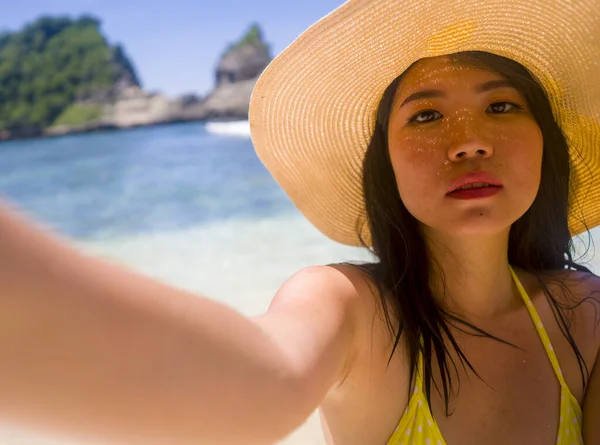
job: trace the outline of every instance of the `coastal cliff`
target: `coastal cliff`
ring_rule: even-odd
[[[98,105],[116,100],[127,88],[140,86],[139,79],[131,62],[120,45],[109,45],[100,31],[100,21],[93,17],[84,16],[76,20],[63,17],[43,17],[27,25],[20,32],[0,34],[0,139],[40,136],[49,126],[79,124],[81,119],[88,120],[101,117],[105,109]],[[79,104],[87,104],[82,109]],[[77,111],[81,108],[84,114]]]
[[[272,59],[259,25],[252,25],[242,38],[225,49],[214,70],[215,87],[204,97],[191,94],[173,98],[143,89],[132,63],[121,45],[110,46],[100,32],[100,21],[94,18],[84,17],[77,20],[49,18],[40,19],[19,33],[0,36],[0,53],[9,51],[16,41],[24,58],[33,46],[38,53],[37,60],[51,60],[54,68],[50,74],[50,85],[44,95],[30,94],[30,101],[24,109],[19,108],[23,98],[0,105],[0,140],[45,136],[57,136],[75,133],[120,129],[178,122],[220,119],[247,119],[251,93],[259,76]],[[37,69],[29,74],[30,81],[15,75],[0,57],[0,95],[10,87],[17,91],[40,85],[40,78],[48,78],[48,70]],[[51,108],[43,104],[54,99],[56,91],[68,91],[59,103],[52,102]],[[72,47],[70,51],[58,51],[66,45]],[[21,66],[19,61],[14,60],[13,66]]]
[[[271,60],[269,49],[263,39],[262,33],[258,25],[253,25],[239,41],[229,46],[223,53],[215,69],[215,86],[206,96],[201,98],[191,94],[171,99],[164,95],[145,92],[140,88],[132,87],[124,91],[114,105],[112,112],[107,113],[107,121],[112,121],[117,128],[187,121],[200,121],[216,119],[247,119],[251,94],[257,79]]]
[[[272,59],[268,47],[265,43],[259,26],[255,24],[241,40],[226,50],[217,66],[215,75],[216,87],[208,96],[202,105],[206,118],[247,118],[249,109],[250,97],[254,86],[259,76]]]

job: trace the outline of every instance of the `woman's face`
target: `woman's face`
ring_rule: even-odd
[[[445,57],[420,60],[405,74],[396,91],[390,116],[388,135],[390,157],[401,199],[408,210],[421,224],[426,233],[431,230],[463,235],[482,235],[505,231],[526,212],[535,199],[540,184],[543,142],[541,132],[522,95],[498,74],[468,65],[456,63]]]

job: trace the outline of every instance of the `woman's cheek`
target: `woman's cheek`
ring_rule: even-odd
[[[400,169],[420,169],[427,168],[436,164],[444,160],[439,158],[444,156],[443,150],[444,144],[444,138],[440,135],[436,135],[415,130],[408,135],[404,135],[395,137],[393,142],[390,143],[390,153],[391,157],[397,156]]]
[[[440,150],[428,144],[414,144],[414,139],[412,139],[413,144],[404,143],[401,148],[396,145],[391,147],[390,154],[391,162],[395,173],[397,186],[401,199],[409,210],[413,207],[418,207],[418,203],[422,201],[434,191],[436,185],[439,181],[440,176],[440,169],[444,168],[443,160],[438,159]]]
[[[515,173],[518,172],[518,175],[525,184],[537,190],[541,177],[541,173],[543,149],[543,139],[540,131],[537,125],[530,125],[529,128],[520,128],[521,131],[514,132],[512,140],[504,145],[507,149],[505,162],[509,163],[514,166]]]

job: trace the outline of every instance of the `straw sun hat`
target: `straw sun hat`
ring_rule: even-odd
[[[377,107],[385,89],[394,79],[418,59],[472,50],[486,51],[515,60],[527,68],[543,87],[550,99],[555,118],[567,137],[574,165],[575,192],[571,197],[570,229],[574,235],[586,229],[582,221],[590,228],[600,224],[600,182],[592,177],[600,173],[600,0],[350,0],[308,29],[270,64],[257,82],[252,96],[249,117],[253,143],[260,159],[305,217],[328,237],[345,244],[360,245],[357,227],[363,225],[363,239],[370,240],[365,218],[361,180],[363,157],[375,127]]]

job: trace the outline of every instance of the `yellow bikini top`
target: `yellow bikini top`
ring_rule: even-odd
[[[428,405],[423,389],[423,356],[419,355],[418,367],[415,379],[415,385],[406,410],[401,419],[394,433],[386,445],[446,445]],[[576,399],[572,394],[565,381],[558,361],[549,338],[544,328],[540,318],[534,306],[516,274],[511,267],[511,274],[526,305],[558,379],[561,387],[560,422],[556,444],[583,444],[582,431],[582,411]]]

